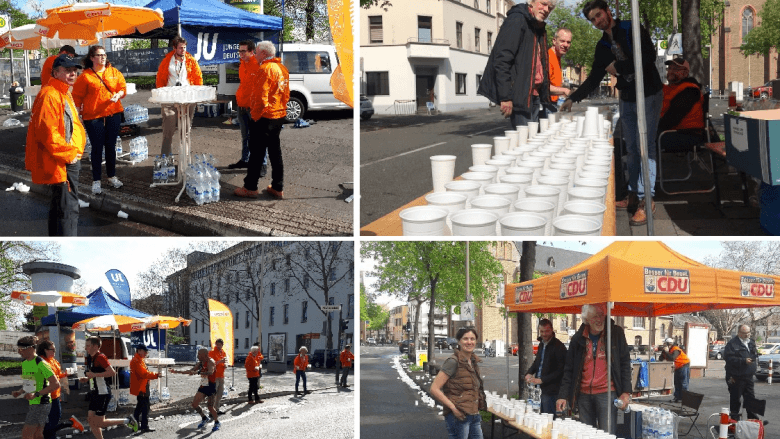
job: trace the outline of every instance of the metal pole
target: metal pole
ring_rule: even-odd
[[[466,302],[471,302],[470,287],[470,269],[469,271],[470,260],[469,241],[466,241],[466,259],[465,257],[466,265],[465,269],[466,275],[466,284],[465,288],[466,294]]]
[[[635,71],[636,103],[637,107],[637,118],[642,170],[642,177],[644,181],[645,195],[645,210],[647,217],[647,236],[654,236],[651,183],[649,173],[648,145],[646,116],[645,111],[645,103],[641,40],[638,0],[632,0],[632,26],[633,52]]]
[[[673,33],[676,34],[678,30],[678,26],[677,7],[677,0],[673,0]]]
[[[607,433],[611,432],[611,410],[613,409],[611,389],[612,376],[611,371],[611,365],[612,367],[611,359],[612,355],[611,350],[611,311],[613,302],[607,302],[607,315],[606,319],[607,337],[607,344],[606,348],[607,354],[607,387],[608,391],[607,400],[607,408],[608,412],[607,421]]]
[[[338,333],[337,350],[340,354],[341,345],[342,329],[342,311],[341,306],[339,310]],[[337,357],[336,363],[336,385],[338,386],[339,382],[339,378],[341,366],[340,358]],[[325,363],[327,363],[327,348],[326,350],[325,359]]]
[[[509,378],[510,374],[510,359],[512,351],[509,344],[510,337],[509,336],[509,322],[508,313],[505,309],[504,321],[505,319],[505,352],[507,371],[507,377],[506,384],[507,388],[506,393],[511,400],[510,386],[510,382]],[[503,289],[504,286],[502,282],[499,286]],[[520,353],[518,345],[518,360]],[[509,348],[509,354],[506,354],[507,348]],[[518,382],[518,389],[520,389],[520,382]],[[518,397],[519,400],[519,394]]]

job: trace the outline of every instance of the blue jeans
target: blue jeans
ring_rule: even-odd
[[[555,407],[557,399],[557,394],[544,394],[544,392],[541,396],[541,413],[556,414],[556,407]]]
[[[514,130],[519,126],[525,126],[529,122],[539,122],[540,100],[539,96],[532,96],[531,105],[529,109],[527,110],[514,111],[509,119],[513,130]]]
[[[103,118],[83,121],[84,128],[89,138],[92,148],[90,156],[92,167],[92,171],[93,181],[101,181],[101,167],[103,151],[105,147],[106,169],[109,178],[114,177],[116,173],[116,152],[115,147],[117,138],[120,130],[121,118],[121,113],[117,113],[113,115]]]
[[[636,192],[639,199],[643,199],[645,195],[644,180],[641,171],[641,157],[639,139],[639,132],[637,116],[637,103],[620,100],[619,104],[620,118],[623,138],[628,157],[628,169],[629,173],[628,186],[629,191]],[[657,149],[656,144],[656,136],[663,100],[663,92],[659,91],[658,93],[645,97],[645,108],[649,174],[650,172],[651,195],[655,196],[656,162]]]
[[[448,433],[450,439],[482,439],[483,437],[481,426],[481,414],[471,415],[466,415],[466,419],[462,421],[459,420],[451,413],[446,416],[445,420]]]
[[[613,434],[616,430],[617,416],[617,409],[612,402],[607,400],[607,393],[593,394],[586,394],[581,392],[578,397],[577,405],[579,410],[580,422],[587,424],[600,429],[606,431],[607,415],[611,415],[609,433]],[[613,399],[618,396],[613,391],[612,395]]]
[[[305,371],[299,370],[296,373],[295,392],[298,393],[299,383],[302,377],[304,392],[308,391],[307,390],[306,377],[306,375]]]
[[[674,395],[674,399],[681,400],[682,396],[682,391],[688,389],[690,374],[690,364],[685,364],[685,365],[675,370],[674,375],[674,382],[675,388]]]

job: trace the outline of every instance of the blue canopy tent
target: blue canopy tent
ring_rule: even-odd
[[[151,32],[126,36],[131,38],[168,39],[180,35],[187,40],[188,51],[193,55],[201,66],[206,65],[238,62],[238,43],[245,39],[266,40],[278,43],[282,27],[282,18],[253,13],[231,6],[219,0],[156,0],[144,6],[153,9],[163,10],[164,26]]]
[[[139,318],[149,317],[150,315],[136,310],[121,303],[105,290],[101,286],[88,296],[89,302],[89,306],[75,306],[66,310],[58,311],[56,318],[59,324],[70,326],[84,319],[105,315],[122,315]],[[50,326],[55,325],[55,315],[53,314],[41,319],[42,325]]]

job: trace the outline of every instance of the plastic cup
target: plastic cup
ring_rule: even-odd
[[[529,131],[527,126],[517,126],[516,129],[518,132],[518,146],[521,146],[527,144],[529,137],[528,133]]]
[[[515,130],[506,130],[504,133],[505,137],[509,138],[510,140],[508,147],[500,151],[496,150],[496,155],[501,154],[504,150],[509,149],[515,149],[518,145],[519,133]]]
[[[512,166],[512,161],[509,160],[497,159],[486,160],[486,165],[490,166],[494,166],[498,168],[498,172],[497,176],[505,175],[505,170]]]
[[[538,180],[539,185],[545,185],[553,187],[560,189],[559,198],[557,204],[557,214],[562,213],[563,205],[566,200],[569,183],[569,180],[566,178],[550,176],[540,176]]]
[[[489,144],[471,144],[472,152],[472,157],[473,165],[484,165],[486,161],[490,159],[492,154],[493,145]]]
[[[494,236],[496,232],[496,224],[498,220],[498,215],[490,211],[479,209],[467,209],[455,213],[451,218],[453,235],[458,236]]]
[[[476,165],[469,167],[469,172],[488,173],[493,176],[492,184],[496,182],[499,169],[495,166],[485,165]]]
[[[523,212],[513,212],[505,215],[499,220],[502,236],[543,236],[548,220],[542,216],[531,213]]]
[[[521,199],[525,197],[524,189],[530,185],[532,181],[533,175],[532,173],[530,174],[508,174],[503,176],[499,178],[499,182],[505,184],[509,184],[514,186],[519,189],[517,198]]]
[[[582,201],[577,200],[573,201],[567,201],[563,206],[563,215],[578,215],[595,218],[601,225],[603,222],[603,217],[606,207],[603,203],[591,201]]]
[[[520,188],[517,186],[511,184],[501,183],[492,184],[485,187],[485,191],[486,195],[495,195],[500,196],[510,201],[510,211],[511,209],[511,203],[513,203],[518,199]]]
[[[599,236],[601,232],[601,224],[596,220],[592,218],[578,215],[561,215],[553,220],[553,228],[555,236]]]
[[[459,193],[467,196],[466,208],[470,207],[470,200],[479,195],[479,192],[482,185],[479,182],[462,180],[448,182],[445,186],[447,192]]]
[[[442,192],[440,193],[431,193],[426,195],[425,198],[428,205],[437,207],[448,210],[448,215],[446,219],[447,227],[451,232],[451,222],[450,217],[456,212],[465,209],[468,198],[468,196],[462,193],[452,192]]]
[[[501,154],[503,151],[511,149],[511,141],[510,137],[506,136],[493,137],[495,149],[495,154]]]
[[[443,192],[447,189],[443,186],[447,183],[453,180],[455,166],[456,156],[452,155],[439,155],[430,157],[432,170],[433,186],[434,192]]]
[[[480,172],[466,172],[460,176],[465,180],[477,182],[481,184],[480,190],[480,194],[484,194],[484,186],[493,183],[493,175],[488,173]]]
[[[403,232],[403,236],[439,236],[444,235],[445,221],[449,212],[445,209],[434,206],[416,206],[404,210],[399,213],[402,220]]]
[[[604,198],[604,191],[597,188],[589,187],[573,187],[568,190],[567,195],[567,201],[593,201],[601,203]]]
[[[516,201],[513,206],[517,212],[525,212],[530,213],[544,217],[547,220],[544,232],[544,236],[550,236],[552,233],[552,220],[555,216],[556,206],[555,202],[543,199],[539,197],[527,198]]]
[[[556,209],[554,212],[557,212],[557,208],[561,190],[557,187],[548,186],[544,185],[533,185],[525,188],[526,199],[536,198],[548,201],[556,205]]]
[[[548,130],[549,126],[549,120],[546,118],[540,118],[539,121],[539,125],[540,131],[541,133],[545,133]]]
[[[529,140],[533,139],[537,136],[539,128],[539,123],[537,122],[528,122],[527,127],[528,125],[528,131],[529,129],[528,136]]]

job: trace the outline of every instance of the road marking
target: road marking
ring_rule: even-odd
[[[489,132],[499,130],[501,130],[501,128],[492,128],[494,129],[487,130],[472,134],[466,136],[470,138],[474,136]]]
[[[446,144],[448,142],[440,142],[433,144],[429,145],[413,150],[398,154],[394,156],[388,157],[370,162],[361,165],[361,168],[378,163],[396,158],[417,152],[434,147]]]
[[[413,127],[425,125],[425,123],[420,123],[418,124],[410,125],[410,127]]]

